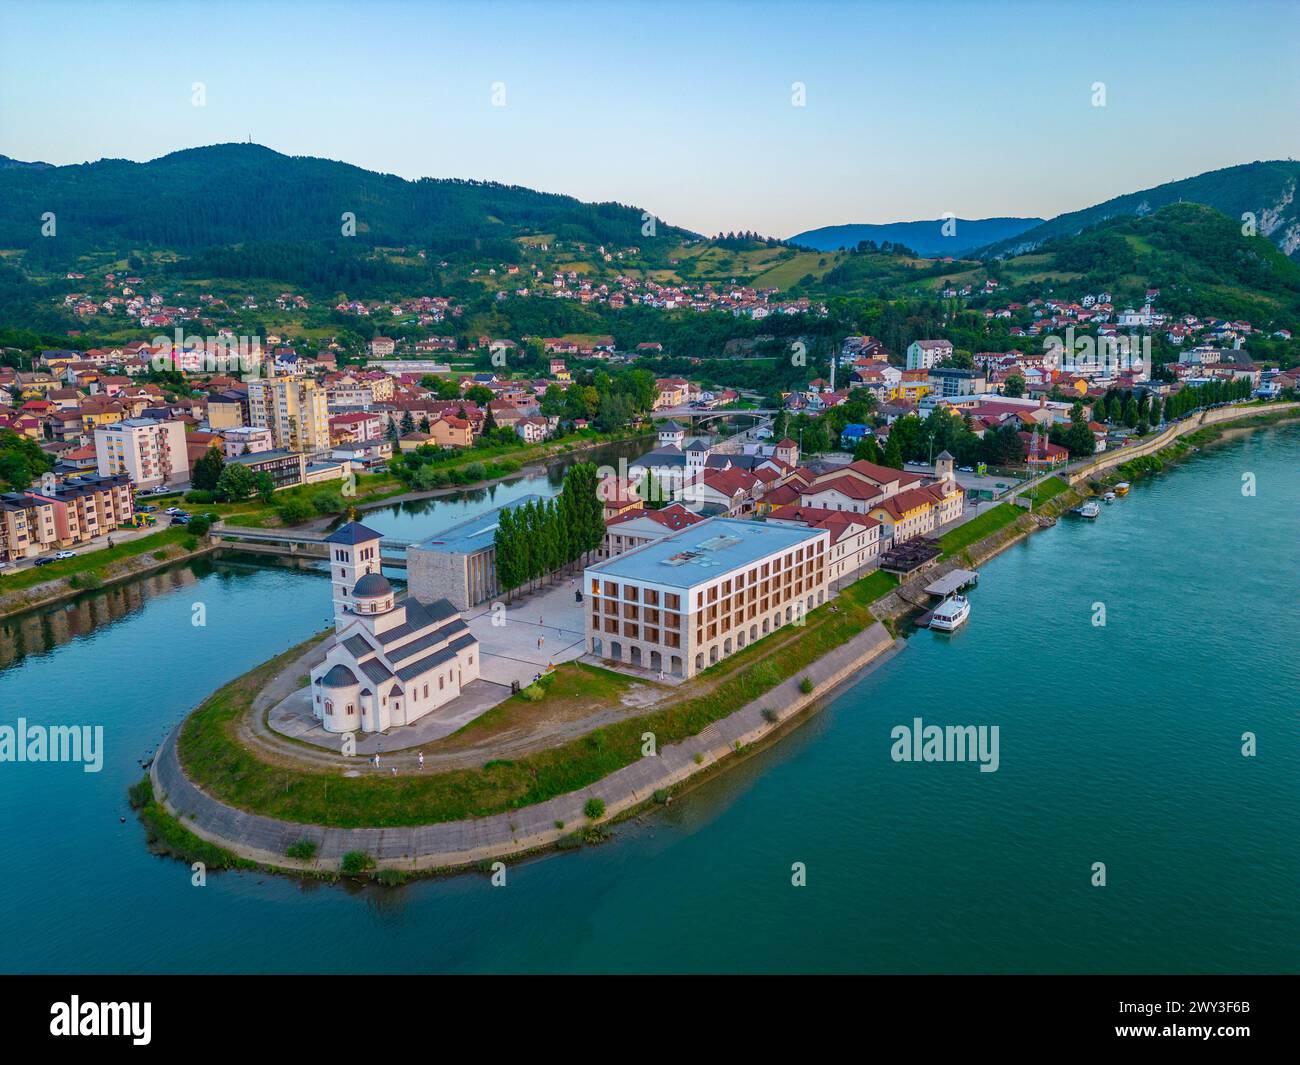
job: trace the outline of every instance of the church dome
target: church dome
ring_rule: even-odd
[[[358,683],[356,678],[352,671],[342,664],[338,662],[321,678],[320,683],[323,687],[342,688],[353,686]]]
[[[380,573],[367,573],[356,582],[352,593],[355,598],[379,598],[392,594],[391,583]]]

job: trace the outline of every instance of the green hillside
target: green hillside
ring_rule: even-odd
[[[73,166],[0,168],[0,247],[40,247],[44,253],[91,248],[142,246],[188,251],[247,242],[291,243],[341,240],[343,214],[356,215],[355,243],[367,246],[415,244],[452,251],[466,244],[509,240],[521,232],[544,232],[560,239],[642,245],[642,209],[614,203],[589,204],[570,197],[488,182],[424,178],[415,182],[326,159],[287,156],[255,144],[225,144],[179,151],[145,163],[113,159]],[[42,241],[36,229],[46,211],[56,215],[59,239]],[[654,240],[671,242],[686,232],[660,223]]]
[[[1286,256],[1265,236],[1244,237],[1239,223],[1212,208],[1188,203],[1169,206],[1142,218],[1113,218],[1078,234],[1050,239],[1037,252],[1000,261],[994,273],[1005,283],[1027,292],[1054,281],[1069,282],[1069,290],[1082,293],[1108,291],[1117,303],[1139,304],[1148,286],[1160,289],[1160,308],[1171,312],[1248,319],[1258,325],[1267,321],[1300,322],[1300,265]]]
[[[1242,224],[1242,215],[1253,215],[1259,233],[1269,237],[1291,257],[1300,256],[1300,201],[1295,197],[1300,177],[1300,160],[1260,161],[1221,169],[1111,199],[1082,210],[1063,214],[1015,236],[987,246],[974,254],[984,257],[1016,255],[1035,250],[1049,239],[1071,235],[1115,217],[1143,217],[1171,204],[1194,203],[1209,206]]]

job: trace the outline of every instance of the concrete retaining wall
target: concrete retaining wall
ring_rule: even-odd
[[[582,790],[511,812],[478,819],[411,827],[345,829],[295,824],[238,810],[207,795],[185,776],[175,749],[180,725],[165,739],[150,770],[156,797],[189,831],[242,857],[282,868],[316,871],[337,869],[344,854],[361,850],[375,859],[377,866],[409,870],[445,869],[528,852],[551,845],[589,823],[582,809],[593,796],[604,800],[607,819],[652,800],[656,790],[671,788],[736,753],[736,749],[764,739],[784,721],[846,681],[855,679],[871,664],[899,646],[879,622],[813,663],[809,668],[691,738],[662,749],[656,757],[644,757]],[[286,848],[303,838],[317,843],[317,861],[302,863],[285,857]],[[804,676],[814,681],[814,691],[806,695],[798,689]],[[770,723],[762,713],[770,708],[780,719]]]

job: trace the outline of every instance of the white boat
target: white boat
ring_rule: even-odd
[[[930,628],[951,633],[967,620],[970,612],[970,604],[966,597],[959,595],[954,595],[945,600],[933,613],[930,622]]]
[[[1114,492],[1106,492],[1103,498],[1105,502],[1109,504],[1114,502],[1117,497]]]
[[[1101,511],[1100,505],[1094,500],[1088,500],[1079,507],[1077,512],[1080,516],[1090,520],[1095,520],[1099,515]]]

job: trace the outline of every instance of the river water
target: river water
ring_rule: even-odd
[[[0,722],[103,724],[107,756],[99,774],[71,765],[0,764],[2,971],[249,972],[555,971],[1217,972],[1300,971],[1300,721],[1296,664],[1300,661],[1300,426],[1262,430],[1214,447],[1174,471],[1140,484],[1093,523],[1068,518],[985,565],[969,625],[951,637],[924,632],[778,744],[640,821],[617,827],[613,843],[511,866],[505,888],[472,874],[389,889],[343,887],[248,873],[213,874],[197,888],[186,865],[150,855],[124,797],[142,758],[177,720],[215,688],[319,628],[330,613],[329,583],[319,572],[231,559],[198,562],[0,625]],[[925,723],[999,726],[999,770],[984,774],[972,763],[893,762],[890,730],[919,716]],[[1255,733],[1258,755],[1242,757],[1242,733]],[[805,863],[807,886],[791,886],[793,863]],[[1105,863],[1106,887],[1091,885],[1096,862]],[[1256,495],[1242,495],[1243,472],[1255,475]],[[200,603],[207,625],[191,624]]]

